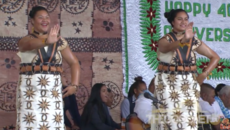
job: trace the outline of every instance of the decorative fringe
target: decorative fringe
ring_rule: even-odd
[[[120,3],[120,9],[121,13],[120,14],[122,30],[122,50],[123,66],[124,79],[123,86],[123,90],[122,88],[124,96],[127,96],[127,94],[129,90],[129,74],[128,57],[128,49],[127,34],[127,30],[126,13],[126,0],[121,0]]]

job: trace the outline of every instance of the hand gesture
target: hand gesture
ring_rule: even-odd
[[[195,30],[193,33],[193,22],[190,22],[187,26],[185,30],[184,40],[187,40],[184,42],[186,42],[192,38],[193,38],[196,32]]]
[[[58,24],[57,24],[53,27],[52,27],[48,35],[48,37],[46,41],[46,45],[47,43],[48,45],[56,43],[60,38],[59,36],[58,38],[58,35],[60,28]]]
[[[65,88],[62,92],[64,94],[63,97],[64,98],[73,94],[75,94],[77,89],[75,89],[77,88],[73,86],[69,86]]]

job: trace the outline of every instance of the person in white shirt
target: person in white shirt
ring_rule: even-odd
[[[123,100],[121,104],[121,113],[122,119],[126,119],[129,114],[132,114],[135,106],[135,101],[140,94],[145,90],[147,89],[146,83],[143,81],[141,76],[137,76],[139,77],[135,77],[135,81],[131,86],[128,93],[128,97]]]
[[[224,117],[224,116],[221,110],[219,105],[215,100],[215,90],[210,84],[204,83],[201,86],[200,97],[199,102],[202,112],[203,113],[205,114],[207,118],[209,118],[210,121],[215,129],[217,130],[221,127],[219,127],[219,123],[215,123],[218,122],[220,118]],[[214,124],[211,122],[215,122]]]
[[[149,124],[149,118],[151,117],[153,109],[154,108],[155,108],[152,103],[152,100],[148,99],[144,97],[144,93],[147,92],[152,96],[154,97],[153,92],[154,94],[155,87],[154,82],[155,76],[150,83],[148,89],[148,90],[143,91],[138,97],[136,101],[135,102],[134,112],[137,113],[137,117],[145,124]],[[150,117],[148,117],[149,115]]]
[[[135,103],[134,111],[137,115],[137,116],[144,124],[148,124],[149,122],[149,115],[153,114],[152,113],[153,107],[152,100],[149,99],[144,97],[144,93],[146,92],[151,93],[149,94],[153,96],[153,94],[147,90],[144,91],[144,92],[139,95]]]

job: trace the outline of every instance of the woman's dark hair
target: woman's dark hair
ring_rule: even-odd
[[[173,28],[172,21],[174,21],[175,18],[179,12],[185,12],[187,15],[189,19],[189,16],[187,12],[185,10],[181,9],[174,9],[176,10],[172,9],[170,12],[166,12],[164,13],[165,19],[166,17],[168,21],[171,25]]]
[[[37,12],[43,10],[47,12],[48,14],[48,10],[45,8],[41,6],[34,6],[31,10],[29,14],[30,18],[34,18]]]
[[[94,109],[95,105],[98,109],[98,113],[102,121],[105,121],[106,120],[106,116],[105,111],[103,107],[103,102],[101,98],[100,93],[102,87],[105,86],[104,84],[100,83],[96,83],[92,88],[91,93],[87,102],[85,106],[84,107],[83,114],[82,112],[81,119],[82,124],[83,122],[82,126],[85,126],[90,122],[91,118],[93,109],[94,111],[93,107]]]
[[[221,83],[217,85],[215,89],[215,93],[217,97],[218,96],[218,92],[224,87],[227,85],[225,84]]]
[[[134,81],[135,79],[135,81],[131,86],[128,93],[128,97],[132,97],[134,94],[134,89],[137,89],[138,88],[140,84],[147,84],[141,79],[144,79],[140,76],[136,77],[135,77]]]

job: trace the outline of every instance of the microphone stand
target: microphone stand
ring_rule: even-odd
[[[157,108],[155,109],[159,110],[157,104],[158,103],[160,102],[154,102],[153,100],[152,104]],[[163,121],[167,127],[169,129],[167,130],[172,130],[167,123],[163,120]],[[161,114],[160,111],[159,113]]]

